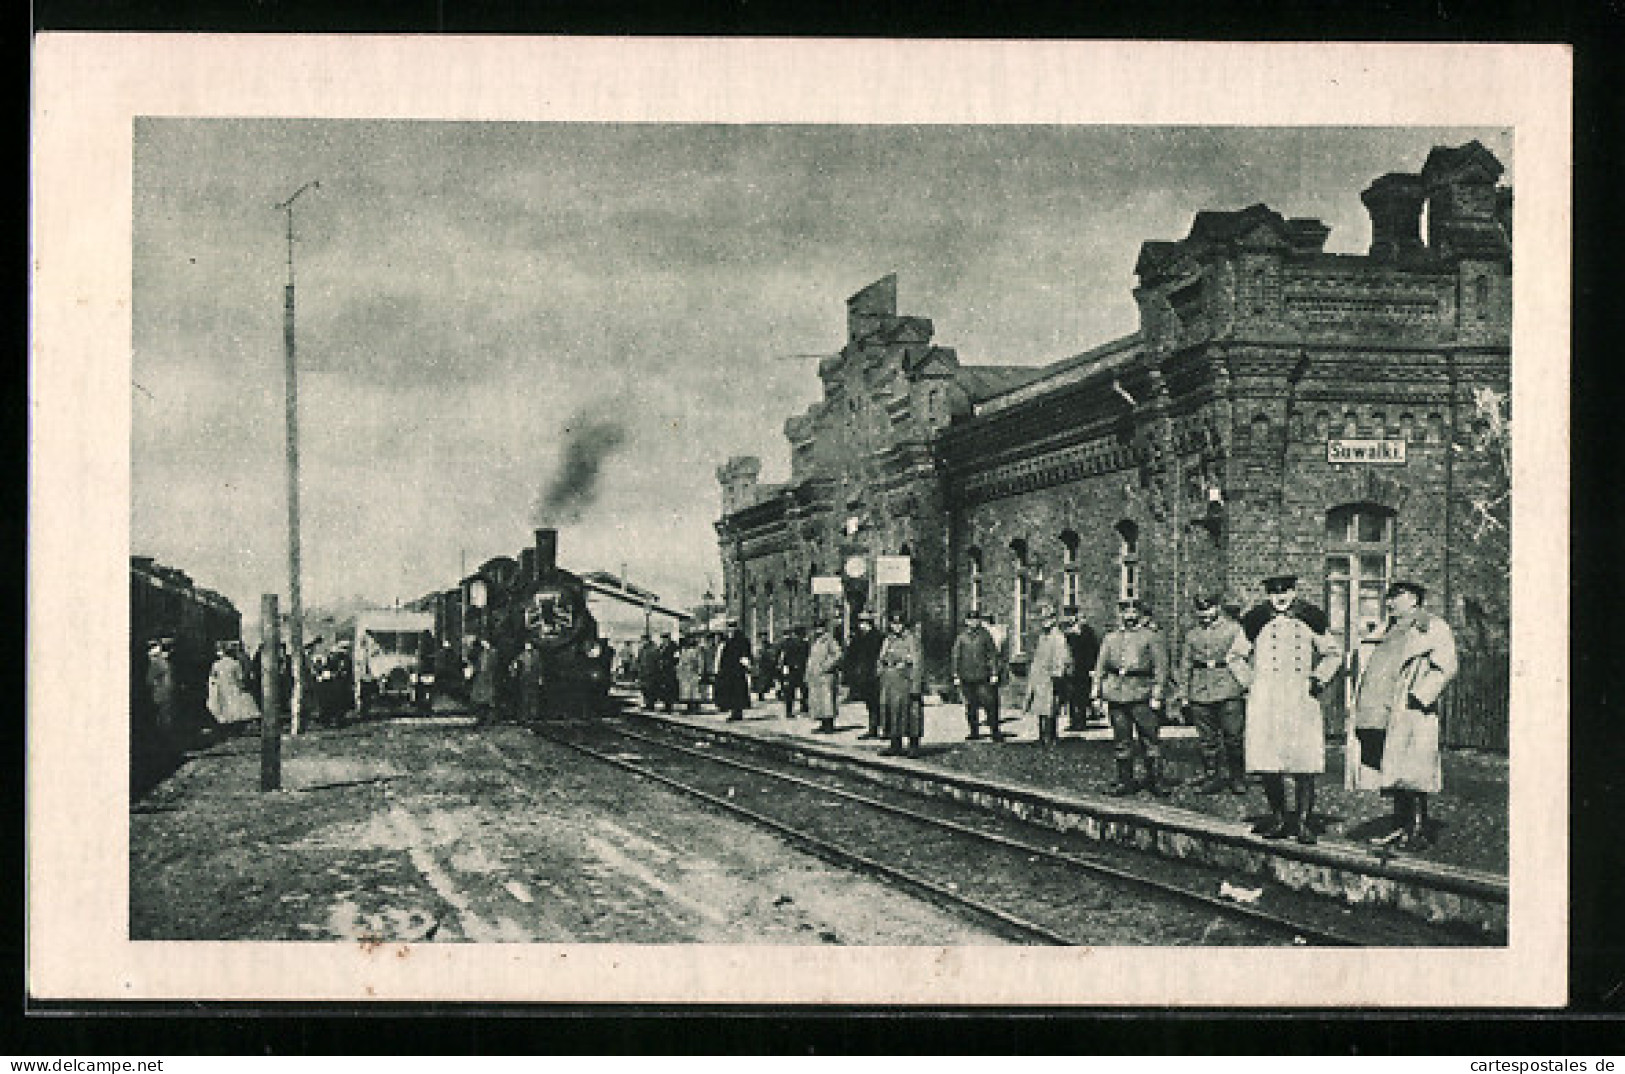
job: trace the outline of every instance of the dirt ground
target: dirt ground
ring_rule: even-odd
[[[229,739],[200,754],[131,807],[131,939],[695,943],[906,945],[1000,943],[1001,939],[882,884],[847,873],[691,800],[617,771],[606,770],[513,726],[475,730],[458,719],[398,719],[316,731],[283,740],[283,791],[258,792],[258,738]]]

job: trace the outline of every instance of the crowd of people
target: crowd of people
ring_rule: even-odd
[[[1346,665],[1324,611],[1299,596],[1295,576],[1281,572],[1263,580],[1265,599],[1236,616],[1214,594],[1195,597],[1193,624],[1174,648],[1139,599],[1119,601],[1117,624],[1100,638],[1073,608],[1039,607],[1040,631],[1018,690],[1012,688],[1007,632],[980,610],[968,611],[949,655],[953,694],[963,706],[968,740],[1006,741],[1000,697],[1012,697],[1036,721],[1040,746],[1104,723],[1111,731],[1115,778],[1102,789],[1108,794],[1168,796],[1173,788],[1163,760],[1162,728],[1178,721],[1195,726],[1202,768],[1193,784],[1196,794],[1248,794],[1250,778],[1261,787],[1268,814],[1253,827],[1265,839],[1316,843],[1315,791],[1327,754],[1322,696]],[[627,661],[648,708],[697,712],[708,701],[731,722],[774,693],[787,718],[812,717],[814,733],[835,734],[842,689],[865,709],[866,725],[859,739],[886,739],[885,755],[919,756],[924,735],[924,662],[917,633],[895,612],[878,631],[870,614],[857,615],[851,639],[843,638],[838,620],[793,628],[775,642],[761,635],[755,646],[732,618],[722,639],[708,634],[642,639]],[[1372,841],[1397,850],[1431,846],[1426,801],[1441,788],[1439,697],[1458,671],[1454,639],[1447,622],[1423,608],[1427,591],[1417,583],[1398,580],[1386,592],[1387,625],[1358,665],[1350,694],[1345,780],[1349,788],[1392,797],[1392,821]]]

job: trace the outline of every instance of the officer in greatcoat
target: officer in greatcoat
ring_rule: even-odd
[[[672,712],[678,699],[678,646],[672,633],[667,631],[656,647],[656,699],[668,713]]]
[[[477,651],[473,660],[474,670],[470,690],[470,700],[478,725],[486,725],[495,721],[495,711],[499,692],[500,662],[495,649],[488,641],[481,639],[475,642]]]
[[[1346,761],[1346,786],[1356,790],[1375,790],[1394,798],[1393,830],[1373,840],[1376,844],[1421,851],[1432,844],[1427,822],[1427,796],[1442,789],[1439,697],[1458,672],[1458,655],[1452,630],[1443,619],[1422,607],[1427,591],[1418,582],[1396,581],[1388,588],[1385,599],[1388,622],[1385,630],[1361,668],[1350,717]]]
[[[1254,832],[1272,840],[1296,836],[1300,843],[1313,844],[1317,837],[1311,825],[1316,775],[1324,770],[1324,722],[1320,696],[1340,666],[1340,647],[1328,631],[1329,622],[1323,610],[1297,597],[1296,576],[1280,572],[1263,580],[1267,599],[1244,614],[1227,662],[1243,687],[1248,689],[1243,737],[1246,769],[1261,776],[1271,815],[1254,827]],[[1294,808],[1290,817],[1286,811],[1285,779],[1290,774],[1294,783]]]
[[[742,721],[744,710],[751,706],[751,693],[749,677],[752,659],[750,641],[740,628],[738,620],[728,619],[728,634],[718,651],[715,673],[715,701],[719,709],[729,712],[728,721]]]
[[[1134,756],[1137,751],[1144,756],[1147,789],[1159,798],[1170,793],[1163,780],[1160,741],[1160,720],[1168,668],[1167,648],[1160,632],[1147,621],[1144,604],[1135,598],[1119,602],[1119,627],[1106,635],[1101,644],[1093,676],[1092,700],[1097,704],[1104,703],[1112,727],[1117,777],[1106,793],[1122,797],[1136,792]]]
[[[1187,632],[1182,646],[1176,681],[1176,694],[1190,715],[1198,732],[1205,778],[1196,791],[1200,794],[1214,794],[1227,788],[1236,795],[1245,794],[1245,760],[1243,742],[1244,713],[1243,690],[1229,665],[1229,654],[1241,630],[1239,622],[1222,613],[1217,599],[1204,595],[1194,600],[1196,624]]]
[[[923,689],[924,665],[918,638],[906,629],[904,618],[900,612],[892,612],[888,617],[888,631],[881,644],[877,660],[879,704],[885,734],[891,745],[881,753],[888,756],[918,756],[923,735]],[[906,738],[908,742],[906,751],[903,744]]]
[[[839,695],[840,673],[844,658],[842,647],[829,623],[818,621],[814,627],[814,636],[810,646],[806,669],[809,715],[818,722],[814,733],[827,734],[834,733],[839,710]]]
[[[970,610],[965,614],[964,628],[956,638],[951,651],[951,672],[953,682],[962,695],[968,731],[967,740],[979,739],[980,724],[979,715],[984,714],[991,739],[1002,742],[1006,737],[1000,725],[999,685],[1003,672],[1002,655],[997,644],[976,610]]]

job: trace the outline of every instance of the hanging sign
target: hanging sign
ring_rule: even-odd
[[[1338,464],[1394,465],[1405,465],[1407,441],[1403,439],[1345,439],[1328,439],[1327,458],[1329,463]]]
[[[910,556],[886,556],[876,556],[876,583],[882,585],[890,585],[905,586],[910,584],[911,576],[910,569],[911,565]]]
[[[815,595],[832,595],[839,596],[842,592],[840,577],[833,575],[826,576],[812,576],[811,581],[811,592]]]

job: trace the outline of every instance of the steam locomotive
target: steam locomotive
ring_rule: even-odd
[[[528,640],[541,656],[541,708],[543,717],[582,717],[603,712],[609,692],[611,654],[588,607],[587,591],[580,578],[556,565],[557,533],[553,528],[536,529],[535,544],[521,551],[518,559],[500,556],[488,561],[457,587],[424,599],[425,610],[434,612],[436,637],[469,660],[473,655],[468,643],[476,638],[491,644],[502,667],[511,667]],[[514,708],[517,697],[499,698],[499,707]]]

